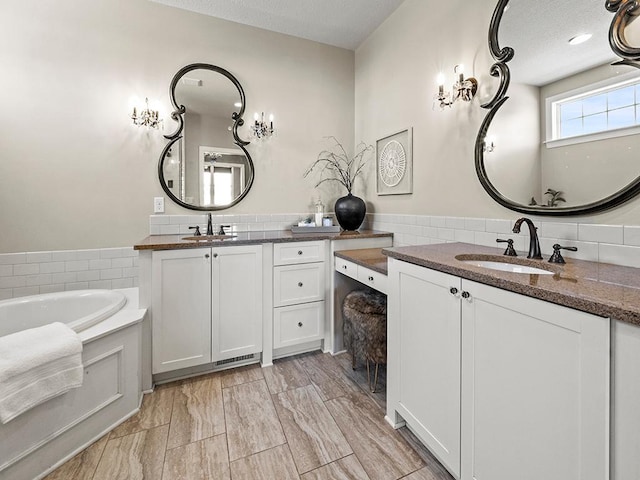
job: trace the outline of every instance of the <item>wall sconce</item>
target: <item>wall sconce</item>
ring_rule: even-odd
[[[456,81],[452,88],[451,92],[445,91],[444,88],[445,79],[444,74],[440,73],[438,76],[438,94],[434,98],[434,105],[436,100],[442,110],[446,107],[451,107],[458,99],[469,103],[473,98],[477,92],[478,82],[474,77],[464,78],[464,66],[459,64],[454,67],[454,72],[456,76]]]
[[[270,138],[275,132],[273,124],[274,117],[272,113],[269,117],[269,124],[265,120],[265,115],[263,111],[261,116],[256,112],[254,115],[254,123],[251,127],[252,134],[255,139],[261,140]]]
[[[136,107],[133,108],[133,112],[131,118],[133,121],[134,125],[157,129],[161,126],[162,122],[163,121],[159,118],[159,114],[158,110],[151,110],[149,107],[149,103],[148,98],[145,98],[146,107],[138,113]]]
[[[496,141],[494,136],[488,136],[490,137],[485,137],[485,139],[483,145],[483,152],[488,153],[492,153],[495,149],[495,143]]]

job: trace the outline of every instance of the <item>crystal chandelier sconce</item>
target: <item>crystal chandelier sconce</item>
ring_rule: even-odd
[[[269,117],[269,121],[268,124],[265,120],[265,115],[263,111],[261,115],[257,113],[254,114],[254,123],[251,127],[252,136],[258,140],[262,140],[270,138],[275,132],[273,124],[274,117],[272,113]]]
[[[490,136],[485,138],[483,146],[483,152],[486,153],[493,153],[496,147],[495,144],[496,143],[495,138],[496,137]]]
[[[456,77],[456,81],[452,88],[452,92],[445,91],[444,87],[445,79],[444,74],[440,73],[438,76],[438,94],[434,96],[434,107],[436,102],[442,111],[446,107],[451,107],[456,101],[460,100],[466,102],[470,102],[477,92],[478,82],[474,77],[464,78],[464,69],[463,65],[459,64],[454,67],[454,73]]]
[[[138,112],[136,107],[133,108],[133,112],[131,118],[133,121],[134,125],[140,126],[144,126],[150,128],[157,129],[161,127],[162,121],[159,117],[159,110],[151,110],[149,107],[149,103],[148,98],[145,98],[146,107]]]

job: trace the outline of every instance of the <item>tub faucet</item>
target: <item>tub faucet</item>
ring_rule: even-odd
[[[211,213],[208,213],[207,228],[206,236],[207,235],[211,235],[215,234],[213,232],[212,218]]]
[[[538,237],[537,232],[537,228],[529,218],[523,217],[515,222],[513,229],[513,233],[520,233],[520,228],[522,223],[526,222],[529,228],[530,240],[529,252],[527,258],[536,259],[542,259],[541,251]]]

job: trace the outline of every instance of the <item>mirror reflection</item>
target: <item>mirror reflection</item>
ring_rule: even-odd
[[[618,59],[609,46],[608,34],[613,16],[600,1],[585,2],[581,0],[512,0],[507,3],[498,31],[499,47],[513,47],[515,54],[509,64],[511,79],[506,101],[489,125],[482,154],[488,180],[503,197],[517,205],[556,210],[579,207],[599,202],[619,192],[640,177],[640,162],[636,161],[640,144],[640,70],[630,65],[610,65]],[[626,33],[630,39],[640,22],[633,22]]]
[[[177,132],[167,137],[171,139],[161,157],[160,179],[164,189],[174,201],[188,208],[200,210],[216,210],[226,208],[237,203],[245,196],[252,184],[254,173],[251,158],[244,147],[247,143],[237,138],[237,127],[243,124],[241,116],[244,111],[244,94],[240,85],[230,73],[218,67],[199,64],[183,68],[174,78],[172,85],[172,101],[176,110],[172,116],[179,124]]]

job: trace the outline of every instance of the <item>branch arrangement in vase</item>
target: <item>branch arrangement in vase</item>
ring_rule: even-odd
[[[361,226],[366,214],[366,204],[362,199],[352,195],[354,181],[361,173],[367,161],[366,155],[373,150],[373,146],[361,143],[357,146],[355,154],[350,157],[341,144],[335,137],[328,137],[335,142],[334,149],[338,151],[322,150],[317,159],[305,173],[305,178],[316,168],[320,170],[320,179],[317,183],[316,187],[327,181],[335,181],[346,187],[347,195],[338,199],[335,204],[334,209],[337,221],[345,231],[356,231]]]

